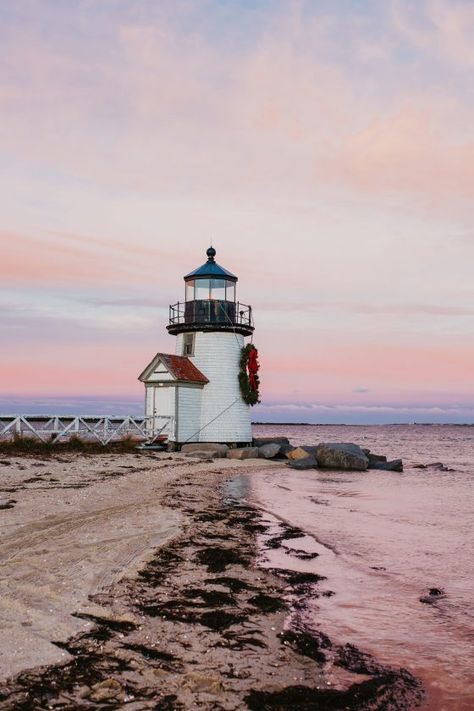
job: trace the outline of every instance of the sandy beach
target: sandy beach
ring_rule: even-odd
[[[209,469],[209,464],[164,454],[132,454],[85,456],[64,453],[59,456],[44,458],[14,457],[0,459],[1,575],[0,619],[3,632],[0,650],[0,677],[4,678],[32,666],[65,661],[67,654],[51,641],[65,641],[74,634],[91,626],[89,622],[74,615],[98,612],[91,597],[111,587],[125,575],[134,575],[143,566],[155,549],[180,533],[187,518],[182,510],[163,506],[162,499],[166,485],[177,480],[191,469],[196,475]],[[227,469],[231,462],[219,461],[219,470]]]
[[[2,533],[0,551],[2,569],[0,617],[3,632],[0,645],[0,709],[36,708],[231,709],[337,708],[404,709],[414,707],[423,695],[419,682],[408,672],[387,668],[352,645],[334,645],[328,637],[306,627],[298,610],[304,608],[306,598],[317,599],[321,577],[314,573],[295,572],[294,566],[272,568],[259,564],[262,548],[300,557],[303,551],[281,546],[302,536],[299,528],[268,520],[248,502],[251,475],[276,467],[274,462],[225,460],[201,461],[176,454],[65,454],[48,458],[10,456],[1,460]]]

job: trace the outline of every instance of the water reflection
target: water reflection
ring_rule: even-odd
[[[364,473],[326,473],[273,470],[255,475],[253,493],[267,510],[301,528],[312,538],[322,544],[323,552],[313,561],[298,561],[298,569],[310,570],[326,576],[335,596],[319,599],[311,614],[324,631],[325,624],[332,637],[351,642],[373,653],[386,663],[404,666],[423,678],[430,691],[427,709],[474,709],[474,616],[472,602],[472,581],[474,574],[472,515],[474,511],[472,490],[474,469],[474,429],[458,427],[397,427],[311,427],[284,429],[292,442],[314,444],[320,441],[353,441],[392,458],[402,456],[406,463],[405,474],[375,471]],[[456,470],[451,472],[413,468],[412,464],[440,461]],[[429,605],[419,599],[432,587],[442,588],[447,594]],[[259,432],[270,434],[268,427]]]

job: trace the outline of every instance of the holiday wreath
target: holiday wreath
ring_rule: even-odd
[[[258,356],[258,350],[253,344],[249,344],[242,348],[241,355],[239,377],[239,381],[242,397],[245,403],[252,406],[260,402],[259,395],[259,387],[260,381],[257,373],[259,369]]]

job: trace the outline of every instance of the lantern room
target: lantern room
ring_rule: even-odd
[[[211,246],[207,251],[207,262],[184,277],[185,285],[185,301],[170,306],[170,320],[167,329],[173,336],[186,331],[203,330],[231,330],[246,336],[251,335],[254,330],[251,307],[237,301],[236,290],[237,276],[226,270],[215,261],[216,250]]]

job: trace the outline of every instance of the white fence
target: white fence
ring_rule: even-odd
[[[152,444],[168,438],[173,431],[173,418],[168,416],[141,417],[123,416],[80,416],[66,415],[62,416],[38,415],[0,415],[0,441],[10,441],[17,437],[28,437],[45,442],[55,443],[62,440],[66,441],[74,436],[87,441],[97,441],[104,445],[120,440],[128,436],[133,436],[147,444]]]

